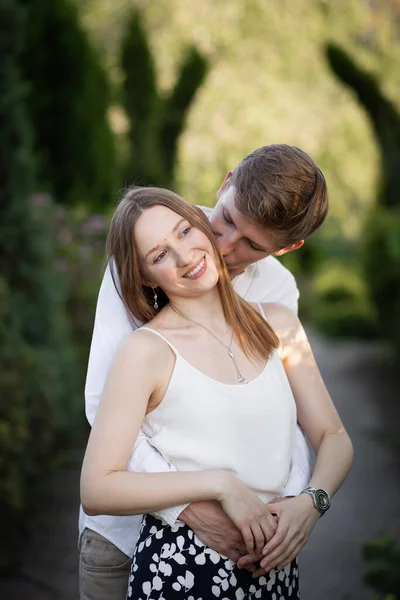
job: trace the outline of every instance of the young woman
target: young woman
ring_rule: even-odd
[[[234,293],[225,267],[214,240],[210,226],[202,212],[170,191],[154,188],[134,188],[125,195],[113,216],[108,239],[108,249],[119,278],[118,290],[128,310],[147,325],[132,333],[122,342],[111,367],[85,455],[81,486],[82,502],[86,513],[126,515],[149,513],[171,506],[203,500],[218,501],[243,534],[248,552],[258,551],[262,567],[268,564],[268,552],[292,533],[279,529],[279,512],[271,501],[281,496],[290,470],[295,424],[298,419],[318,456],[308,492],[287,501],[304,511],[304,521],[311,530],[348,473],[352,459],[352,445],[323,383],[301,324],[291,311],[279,305],[250,306]],[[248,571],[238,569],[234,563],[203,544],[186,525],[173,529],[148,515],[144,518],[131,569],[128,598],[207,600],[213,597],[237,600],[243,598],[292,598],[298,596],[297,551],[302,547],[301,532],[291,540],[279,572],[271,571],[265,576],[253,578]],[[172,473],[132,473],[125,470],[140,426],[163,457],[179,470]]]

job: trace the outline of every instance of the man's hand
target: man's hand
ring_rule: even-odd
[[[246,553],[246,547],[242,536],[239,530],[227,516],[222,509],[220,503],[216,501],[193,502],[179,515],[179,519],[191,528],[199,539],[208,546],[237,563],[241,556]],[[246,571],[255,572],[255,566],[249,562],[245,565]]]
[[[274,536],[266,545],[263,550],[259,569],[253,571],[253,578],[257,578],[265,574],[272,569],[277,568],[282,568],[293,560],[299,553],[307,541],[316,523],[319,519],[319,512],[314,506],[311,498],[306,494],[302,494],[292,498],[281,498],[272,502],[268,505],[272,513],[276,513],[278,520],[278,527]],[[241,557],[237,565],[244,568],[249,563],[253,563],[257,558],[253,553]]]

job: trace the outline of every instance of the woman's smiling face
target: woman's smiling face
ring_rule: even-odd
[[[179,296],[190,297],[197,296],[211,289],[217,284],[219,276],[212,245],[207,236],[199,230],[195,228],[183,217],[165,206],[158,205],[145,210],[137,220],[134,231],[136,244],[140,254],[147,280],[146,284],[156,287],[161,287],[168,296]]]

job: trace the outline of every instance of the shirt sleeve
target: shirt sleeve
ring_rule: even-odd
[[[93,333],[90,351],[85,389],[85,400],[86,416],[91,426],[94,421],[108,372],[116,350],[124,337],[142,324],[130,317],[114,285],[109,266],[107,266],[99,292]],[[140,430],[133,452],[128,463],[128,470],[139,472],[161,472],[176,471],[149,442],[147,436]],[[179,515],[187,506],[186,504],[153,514],[171,526],[175,524]]]
[[[285,487],[284,494],[286,496],[293,496],[298,495],[308,486],[310,479],[310,454],[304,434],[299,425],[297,424],[293,448],[291,467],[290,473]]]
[[[270,256],[259,264],[259,278],[258,287],[261,284],[264,290],[264,297],[263,302],[276,302],[284,305],[291,309],[296,314],[298,314],[298,306],[299,292],[296,281],[291,272],[274,257]]]
[[[116,291],[109,267],[107,266],[100,289],[97,303],[95,320],[88,365],[85,389],[85,401],[86,415],[90,425],[92,425],[95,417],[105,383],[108,371],[117,348],[125,336],[138,326],[129,316],[121,299]]]

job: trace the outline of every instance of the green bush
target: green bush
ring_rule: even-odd
[[[384,537],[372,539],[365,544],[363,548],[363,556],[368,565],[364,578],[365,583],[376,591],[380,593],[380,597],[386,600],[400,600],[400,549],[397,547],[396,542],[391,536],[384,536]]]
[[[0,0],[0,121],[2,125],[0,132],[0,411],[0,510],[1,517],[0,572],[8,571],[17,566],[29,516],[39,495],[56,448],[75,428],[70,416],[77,405],[77,370],[64,313],[64,291],[61,279],[54,270],[54,246],[51,233],[46,232],[42,212],[35,209],[30,200],[34,182],[34,175],[29,126],[25,113],[24,94],[25,87],[21,78],[18,61],[23,39],[24,13],[21,3],[11,0]]]
[[[320,330],[331,336],[355,338],[370,338],[376,334],[376,316],[373,307],[368,299],[368,290],[357,269],[357,265],[349,263],[342,263],[336,261],[324,263],[322,270],[318,271],[313,279],[308,296],[309,303],[308,316]]]
[[[66,317],[74,346],[79,359],[80,371],[80,381],[84,378],[86,369],[92,333],[96,302],[105,260],[105,243],[108,226],[107,219],[101,214],[78,215],[75,211],[68,210],[65,206],[54,203],[48,194],[36,194],[32,199],[34,206],[43,215],[45,230],[55,238],[54,247],[55,265],[58,276],[62,278],[65,295]]]
[[[58,202],[69,206],[80,205],[91,207],[109,207],[119,183],[113,135],[107,122],[107,114],[110,93],[106,74],[95,51],[79,21],[77,7],[71,0],[21,0],[28,12],[25,46],[20,62],[28,85],[27,108],[33,131],[34,150],[37,160],[39,188],[48,190]]]
[[[370,121],[380,152],[380,161],[381,165],[379,187],[375,206],[366,222],[365,235],[364,271],[370,291],[370,295],[376,307],[379,321],[379,333],[393,342],[400,358],[400,181],[400,115],[394,104],[383,94],[377,81],[372,75],[361,69],[343,49],[333,44],[327,46],[327,56],[334,73],[342,82],[353,90]]]
[[[364,266],[371,290],[372,297],[378,309],[380,334],[391,340],[397,349],[400,357],[400,206],[396,209],[377,206],[372,212],[367,222],[366,230],[367,234],[365,248]]]
[[[191,105],[207,74],[208,64],[204,56],[193,46],[189,48],[180,67],[175,85],[168,95],[162,96],[158,91],[154,61],[140,11],[136,9],[131,11],[121,49],[121,64],[124,75],[122,90],[122,103],[129,121],[129,154],[125,171],[125,176],[128,183],[135,181],[145,184],[150,184],[173,188],[179,138],[183,131]]]

